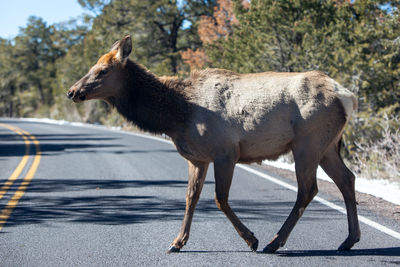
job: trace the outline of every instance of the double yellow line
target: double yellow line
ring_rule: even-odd
[[[35,137],[28,132],[21,129],[4,123],[0,123],[0,127],[6,128],[16,133],[22,137],[25,143],[25,154],[22,158],[18,165],[11,175],[0,188],[0,201],[18,178],[24,169],[28,162],[29,158],[29,152],[31,143],[33,143],[35,147],[35,155],[32,163],[23,180],[14,194],[3,209],[0,214],[0,231],[1,231],[11,214],[13,210],[17,205],[20,200],[24,194],[30,182],[33,178],[39,165],[41,157],[39,142]]]

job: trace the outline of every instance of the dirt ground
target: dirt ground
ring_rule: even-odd
[[[386,201],[382,199],[368,194],[356,192],[356,198],[359,206],[370,210],[377,214],[393,219],[400,222],[400,206]],[[318,190],[323,193],[328,194],[342,200],[343,198],[339,190],[334,183],[328,182],[329,181],[318,180]],[[273,167],[268,165],[263,164],[258,166],[270,172],[278,175],[282,177],[296,181],[295,174],[294,172],[287,170]]]

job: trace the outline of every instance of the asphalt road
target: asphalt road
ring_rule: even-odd
[[[0,184],[0,229],[0,266],[251,266],[379,266],[400,264],[400,240],[365,224],[361,224],[361,240],[352,251],[339,253],[335,250],[347,236],[347,221],[345,215],[316,201],[312,202],[291,234],[286,245],[273,255],[252,252],[238,235],[226,217],[215,207],[213,170],[211,164],[201,197],[194,216],[189,243],[178,254],[166,254],[168,247],[178,233],[184,213],[187,175],[187,164],[171,144],[127,133],[92,127],[82,127],[66,125],[56,125],[18,120],[0,119]],[[246,225],[253,231],[260,242],[259,252],[280,228],[290,211],[296,198],[296,193],[240,168],[236,168],[230,195],[231,206]],[[400,225],[396,222],[360,208],[359,213],[400,233]],[[344,206],[342,201],[322,193],[318,195],[340,206]],[[15,133],[16,129],[8,129],[5,125],[20,128],[30,133]],[[277,176],[286,183],[293,184],[293,181]],[[252,165],[251,169],[266,172]]]

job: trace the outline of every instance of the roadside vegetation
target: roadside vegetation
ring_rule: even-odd
[[[191,70],[209,67],[224,68],[239,72],[294,71],[321,70],[358,95],[359,110],[346,130],[344,140],[346,147],[342,155],[362,177],[383,178],[400,181],[400,24],[399,1],[343,0],[279,0],[181,0],[148,0],[77,0],[89,13],[75,20],[49,25],[41,18],[32,16],[14,39],[0,39],[0,116],[13,117],[43,117],[127,127],[131,127],[110,107],[101,101],[91,101],[75,106],[65,96],[67,89],[94,64],[100,55],[108,51],[113,42],[127,34],[132,36],[134,48],[131,58],[157,74],[187,77]]]

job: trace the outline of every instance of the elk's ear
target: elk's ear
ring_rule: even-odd
[[[132,48],[132,41],[130,36],[128,35],[116,43],[114,44],[112,48],[114,48],[118,51],[116,56],[121,62],[125,62],[126,60],[129,56],[131,52]]]

